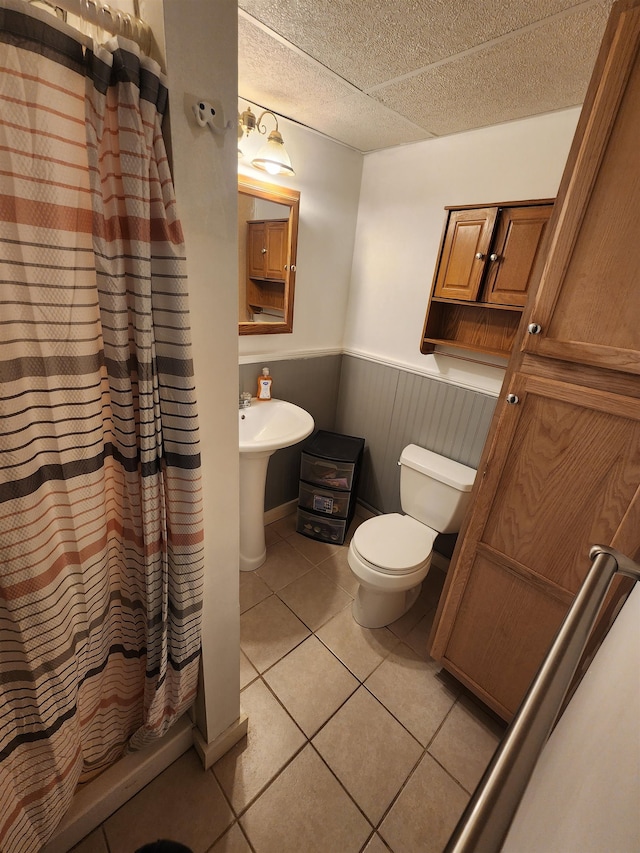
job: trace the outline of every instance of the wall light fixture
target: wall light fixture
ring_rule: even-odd
[[[238,138],[250,135],[255,129],[261,134],[266,134],[266,128],[262,122],[265,115],[271,115],[275,121],[275,129],[270,132],[266,142],[261,147],[250,163],[255,168],[267,172],[272,175],[282,174],[291,175],[295,174],[288,154],[285,149],[282,137],[278,129],[278,120],[275,114],[269,110],[264,110],[257,119],[249,106],[238,116]],[[238,146],[238,156],[242,157],[243,153]]]

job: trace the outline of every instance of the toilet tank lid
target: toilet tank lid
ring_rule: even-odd
[[[404,448],[400,458],[400,464],[405,465],[430,476],[462,492],[469,492],[472,488],[477,470],[416,445],[411,444]]]

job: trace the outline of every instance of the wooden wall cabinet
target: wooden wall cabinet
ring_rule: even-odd
[[[640,553],[640,305],[640,167],[636,151],[640,122],[640,0],[624,0],[614,5],[549,225],[548,255],[538,262],[533,289],[479,466],[470,509],[459,536],[431,636],[431,654],[507,721],[515,713],[590,565],[589,550],[593,544],[609,545],[637,560]],[[627,579],[615,580],[591,641],[589,654],[593,654],[629,589]]]
[[[449,207],[443,240],[422,335],[421,348],[422,353],[432,352],[438,343],[508,357],[513,345],[523,309],[526,303],[533,271],[543,243],[546,227],[553,205],[553,199],[487,205],[482,207]]]
[[[284,310],[284,287],[288,246],[287,247],[288,220],[252,220],[247,223],[247,303],[253,310],[273,309]]]

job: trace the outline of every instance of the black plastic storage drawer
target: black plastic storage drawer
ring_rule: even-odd
[[[299,508],[297,520],[297,532],[319,540],[338,544],[342,544],[346,535],[347,525],[348,523],[346,519],[338,519],[328,518],[305,511]]]
[[[297,532],[324,541],[342,544],[355,510],[358,480],[365,441],[361,438],[319,429],[303,446],[301,458]]]
[[[340,518],[347,518],[350,507],[351,492],[325,489],[315,485],[301,481],[299,487],[299,495],[298,504],[301,508]]]

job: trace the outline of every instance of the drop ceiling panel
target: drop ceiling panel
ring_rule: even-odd
[[[283,44],[240,16],[238,24],[238,52],[239,96],[285,116],[298,119],[299,107],[320,104],[341,99],[352,93],[355,89],[319,65]]]
[[[241,0],[240,7],[342,77],[365,89],[509,33],[580,4],[580,0],[469,0],[460,3],[455,0],[347,0]]]
[[[372,94],[388,107],[436,135],[444,135],[560,109],[580,104],[584,97],[611,3],[607,2],[558,19],[499,43],[492,47],[432,68],[419,74],[381,88]]]
[[[239,0],[239,96],[365,152],[490,125],[579,105],[583,100],[613,0],[388,0]]]
[[[431,134],[386,107],[378,101],[360,92],[340,100],[313,106],[300,105],[295,117],[304,124],[363,152],[380,149],[431,138]]]

